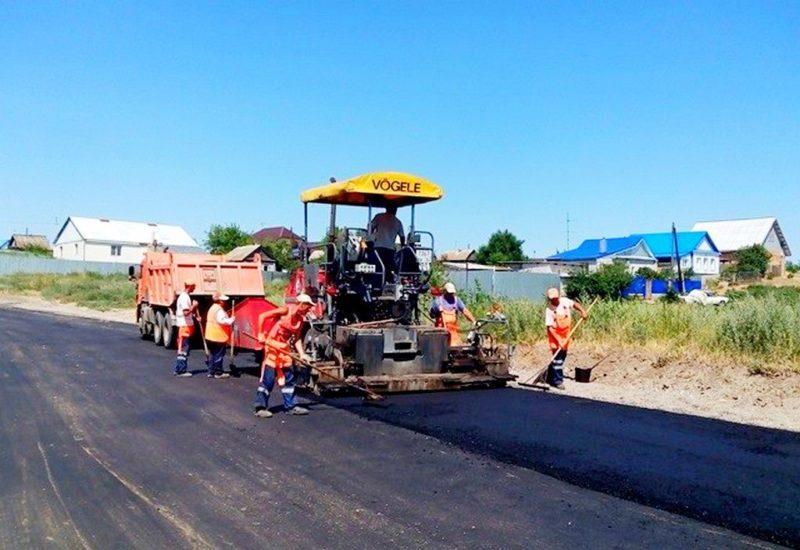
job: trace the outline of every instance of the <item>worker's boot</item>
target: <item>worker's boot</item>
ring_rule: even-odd
[[[175,374],[176,377],[192,377],[192,373],[187,371],[179,374]]]
[[[289,412],[290,414],[295,415],[303,416],[304,415],[308,415],[309,413],[308,409],[298,406],[294,406]]]
[[[254,416],[261,418],[269,418],[273,416],[273,414],[267,409],[259,409],[255,411],[254,412]]]
[[[219,374],[215,374],[213,377],[213,378],[218,379],[225,379],[230,378],[230,374],[226,373],[221,373]]]

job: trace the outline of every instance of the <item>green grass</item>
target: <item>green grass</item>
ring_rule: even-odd
[[[270,282],[265,282],[264,286],[265,296],[268,300],[277,305],[283,305],[285,292],[288,282],[288,280],[277,279]]]
[[[44,299],[67,303],[71,303],[103,311],[119,308],[134,307],[136,290],[134,284],[123,274],[74,273],[68,274],[33,274],[19,273],[0,277],[0,291],[23,293],[39,293]]]

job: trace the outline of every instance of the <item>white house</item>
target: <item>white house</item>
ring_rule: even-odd
[[[53,257],[70,260],[115,262],[135,264],[141,261],[144,251],[155,242],[160,246],[175,251],[200,251],[199,245],[183,228],[173,225],[70,216],[59,231],[53,243]]]
[[[724,264],[735,262],[735,254],[739,249],[754,245],[763,245],[772,255],[770,263],[770,272],[775,275],[784,275],[786,258],[791,255],[790,249],[776,218],[772,217],[745,219],[699,222],[694,225],[693,231],[704,231],[708,233],[721,254],[720,261]]]

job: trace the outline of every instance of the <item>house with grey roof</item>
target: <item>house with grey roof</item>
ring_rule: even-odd
[[[706,231],[717,247],[721,255],[720,260],[723,265],[735,263],[735,255],[738,250],[754,245],[763,245],[771,254],[770,266],[768,273],[778,276],[784,275],[786,270],[786,258],[792,255],[790,248],[776,217],[765,217],[763,218],[752,218],[699,222],[694,225],[693,231]]]

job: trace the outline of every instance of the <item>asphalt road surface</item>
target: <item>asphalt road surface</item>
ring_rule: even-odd
[[[352,398],[313,403],[308,418],[277,414],[267,421],[254,418],[249,410],[256,384],[254,376],[225,380],[171,377],[172,352],[139,340],[133,327],[0,309],[0,548],[36,547],[77,548],[238,548],[513,547],[768,547],[772,543],[800,546],[800,439],[797,434],[513,389],[392,396],[386,408],[367,407]],[[202,351],[194,350],[189,367],[202,369]]]

